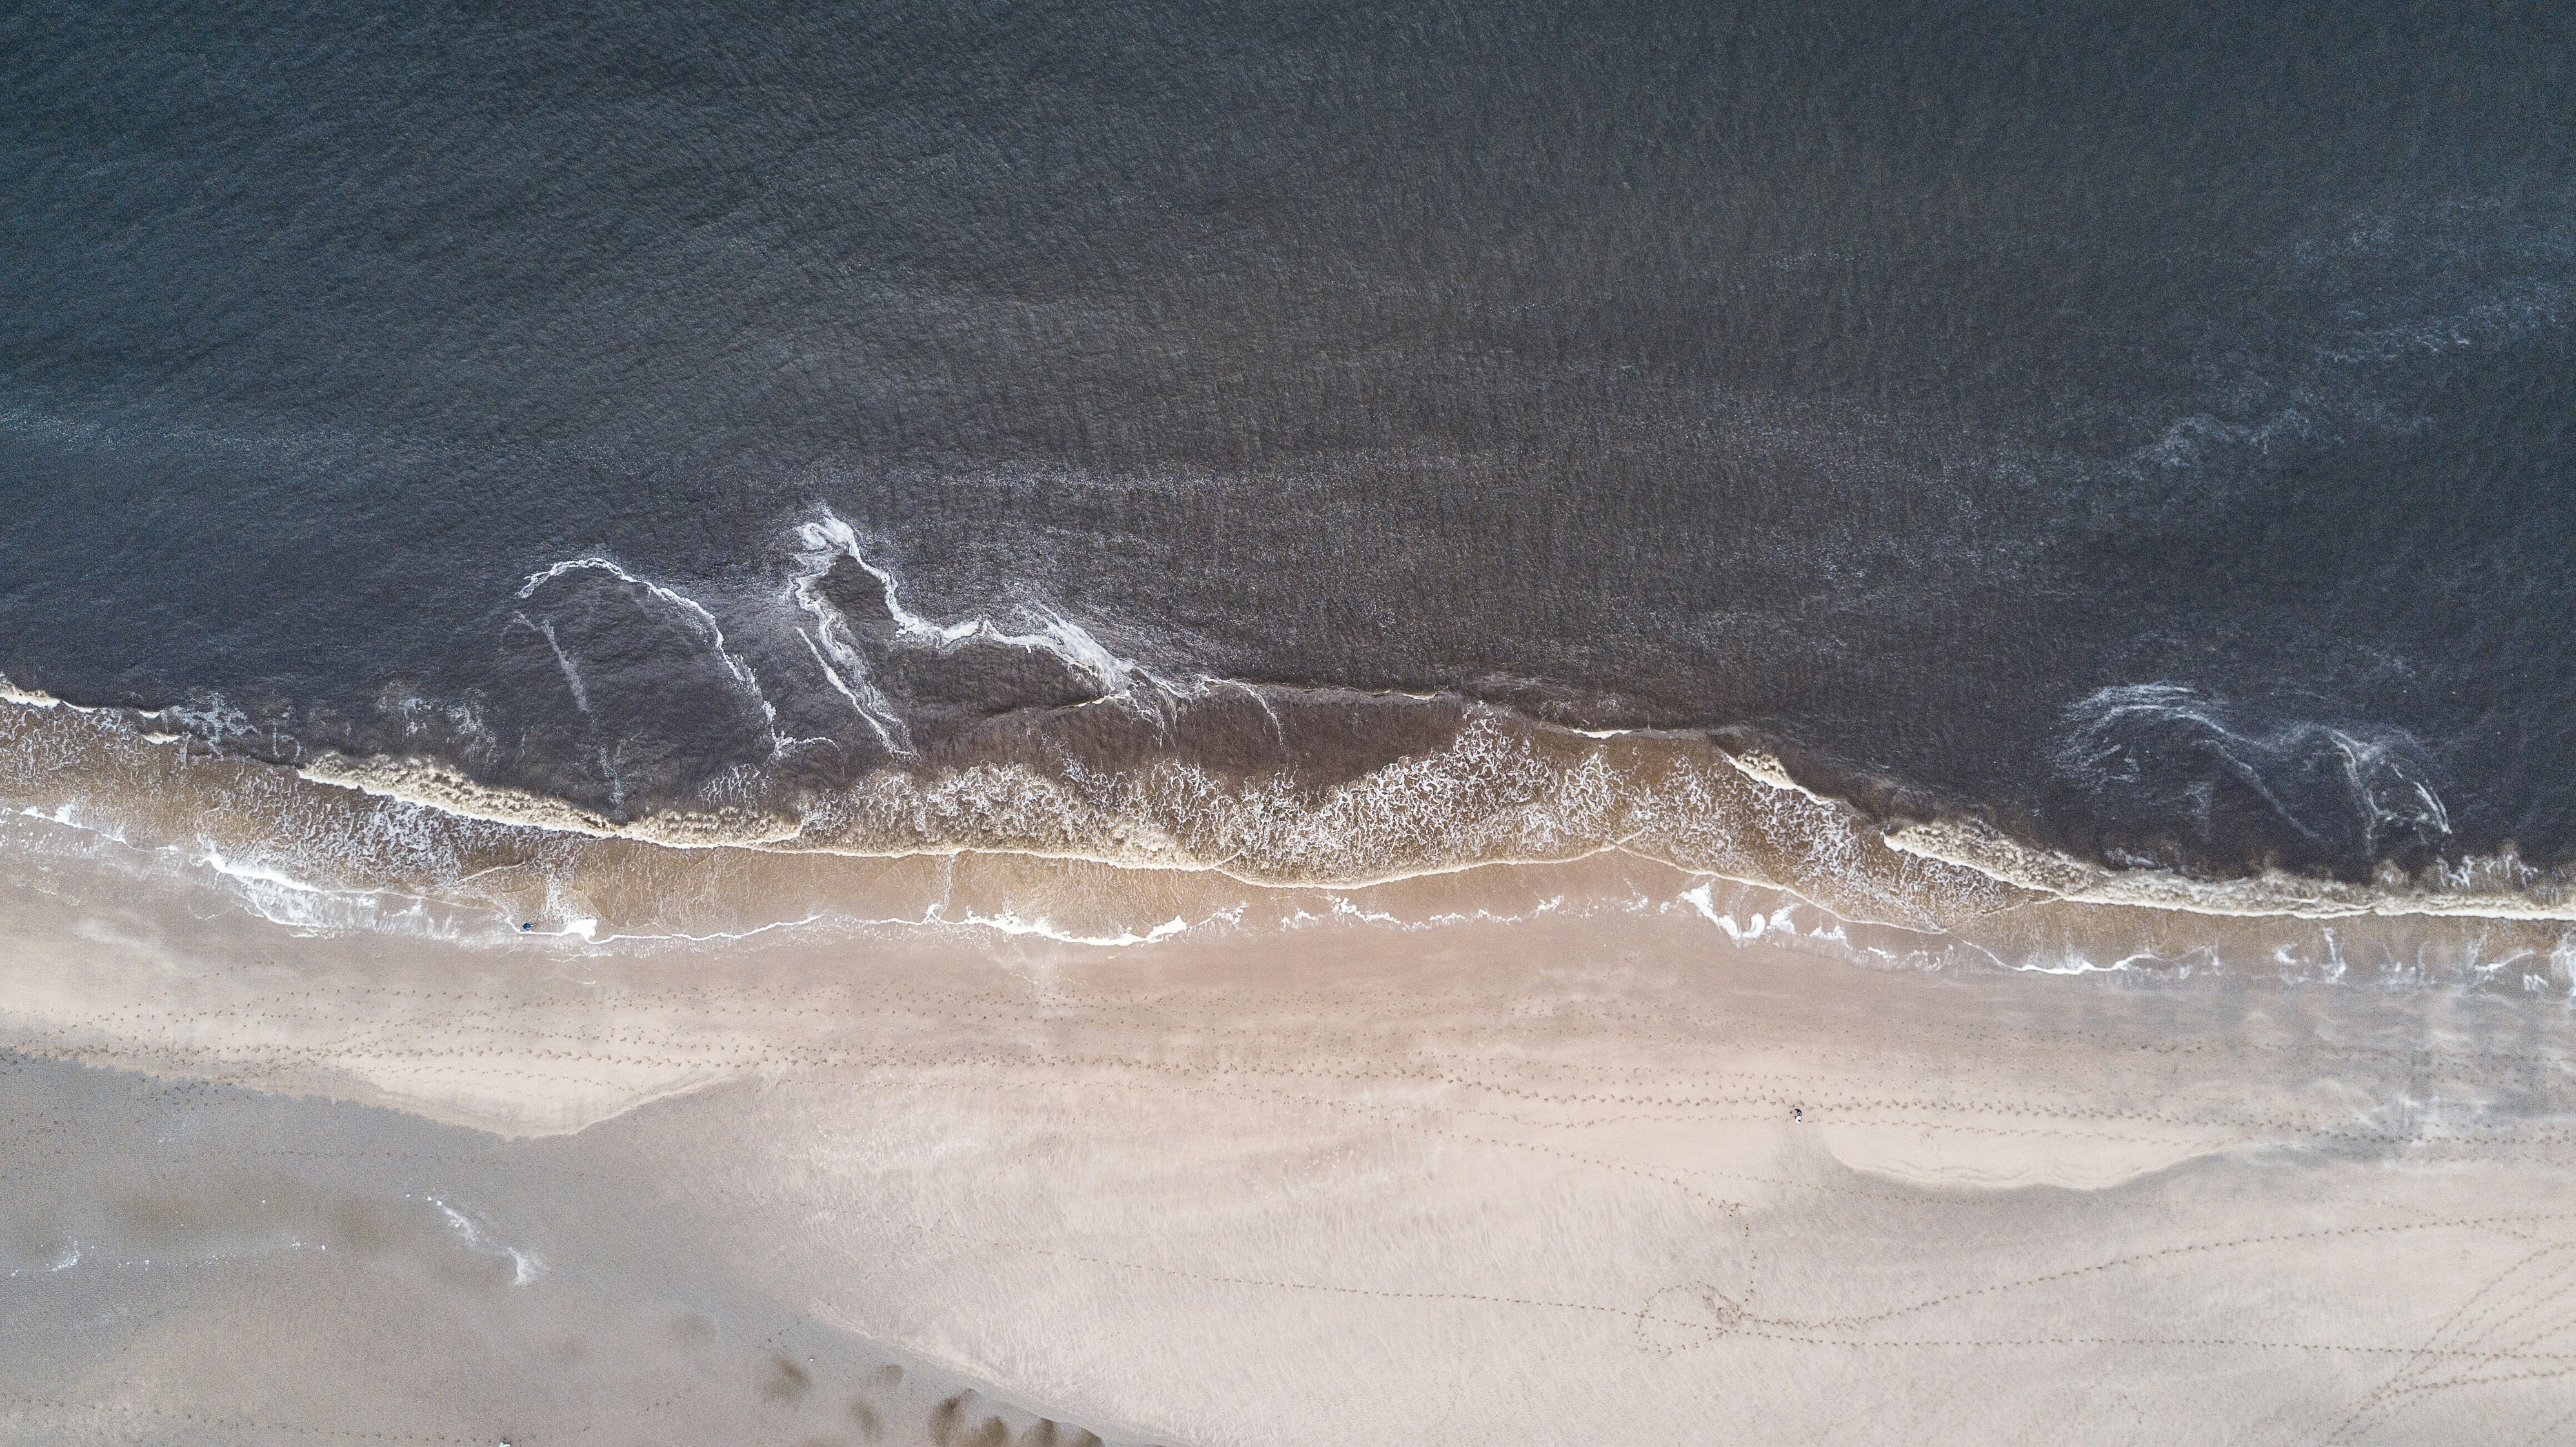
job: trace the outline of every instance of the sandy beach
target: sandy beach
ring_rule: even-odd
[[[891,930],[641,952],[560,939],[491,945],[293,930],[169,880],[61,860],[9,882],[6,959],[6,1411],[23,1441],[487,1440],[1109,1442],[2539,1442],[2576,1407],[2576,1310],[2564,1292],[2576,1028],[2526,991],[2159,975],[1873,970],[1717,930],[1697,910],[1625,908],[1394,926],[1361,908],[1305,931],[1095,947],[985,928]],[[251,1371],[218,1347],[247,1332],[294,1344]],[[1562,879],[1478,882],[1486,898],[1562,899]],[[1685,884],[1634,873],[1636,898]]]

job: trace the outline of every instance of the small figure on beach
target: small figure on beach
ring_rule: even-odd
[[[1792,1116],[1793,1122],[1802,1122],[1803,1118],[1803,1112],[1802,1107],[1793,1106],[1792,1111]]]

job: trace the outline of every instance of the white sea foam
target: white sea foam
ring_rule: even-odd
[[[450,1229],[468,1248],[478,1254],[507,1258],[513,1263],[513,1287],[525,1287],[546,1273],[546,1264],[536,1253],[499,1242],[477,1221],[437,1196],[426,1198],[444,1217]]]
[[[1009,936],[1030,936],[1062,943],[1119,948],[1153,943],[1183,934],[1193,928],[1191,921],[1175,917],[1141,931],[1123,930],[1113,935],[1079,933],[1065,930],[1044,917],[1024,918],[1009,912],[986,914],[968,910],[951,921],[944,911],[935,910],[921,922],[928,925],[960,924]]]
[[[673,588],[636,575],[612,560],[596,555],[559,561],[528,576],[512,596],[525,602],[547,583],[571,573],[588,570],[603,571],[622,582],[640,588],[681,615],[700,636],[745,700],[758,708],[766,724],[773,756],[796,744],[814,741],[786,738],[776,729],[777,712],[750,665],[729,647],[721,625],[711,611],[695,599]],[[561,668],[584,717],[591,717],[587,694],[574,664],[557,642],[553,630],[521,615],[516,621],[541,631]]]
[[[2125,814],[2160,810],[2162,821],[2178,829],[2205,828],[2213,782],[2231,782],[2259,798],[2278,820],[2307,842],[2339,855],[2370,854],[2401,834],[2422,843],[2447,839],[2453,833],[2447,810],[2429,783],[2428,752],[2406,730],[2384,725],[2341,727],[2299,718],[2262,727],[2242,721],[2240,709],[2184,684],[2163,681],[2099,689],[2066,709],[2066,732],[2051,761],[2058,772]],[[2330,772],[2337,786],[2328,790],[2316,776]]]
[[[1910,826],[1882,834],[1848,807],[1795,785],[1773,759],[1730,755],[1690,737],[1640,733],[1601,738],[1474,706],[1452,741],[1316,792],[1276,779],[1217,777],[1174,759],[1124,772],[995,760],[938,772],[890,769],[804,800],[799,815],[659,815],[615,825],[538,797],[471,788],[416,761],[316,761],[305,774],[356,787],[330,788],[273,767],[161,748],[126,715],[59,710],[33,698],[18,708],[0,764],[1,803],[24,828],[78,830],[198,872],[252,913],[299,932],[392,932],[573,951],[687,948],[773,935],[926,930],[1104,948],[1146,947],[1184,935],[1326,925],[1409,929],[1532,919],[1559,909],[1681,911],[1706,923],[1714,941],[1781,945],[1860,962],[1937,968],[1949,961],[2049,972],[2144,971],[2170,978],[2223,962],[2296,977],[2386,982],[2469,972],[2530,994],[2563,994],[2576,961],[2568,901],[2510,870],[2351,886],[2280,877],[2214,883],[2092,865],[2020,846],[1972,825]],[[990,885],[985,865],[902,909],[870,908],[812,860],[1026,860],[1016,879],[1109,866],[1117,875],[1033,893]],[[1499,904],[1493,896],[1518,870],[1596,868],[1580,896]],[[2349,916],[2463,922],[2447,935],[2370,930],[2360,950],[2310,923]],[[1672,883],[1642,888],[1618,873],[1622,858],[1682,872]],[[1163,880],[1204,880],[1169,899]]]
[[[2353,884],[2272,870],[2242,878],[2199,879],[2157,869],[2114,869],[2019,843],[1972,821],[1907,824],[1887,831],[1884,842],[1896,851],[1973,870],[2004,883],[2067,902],[2237,918],[2289,918],[2324,920],[2362,916],[2576,921],[2576,890],[2561,880],[2549,879],[2510,855],[2466,861],[2416,878],[2388,870],[2368,884]]]
[[[1087,629],[1042,605],[1030,605],[1036,625],[1025,632],[1012,632],[987,615],[943,625],[914,612],[901,602],[901,584],[893,573],[866,559],[854,528],[828,510],[819,519],[800,525],[797,535],[804,546],[798,561],[811,571],[796,582],[801,596],[838,560],[845,557],[876,580],[882,590],[886,610],[901,639],[909,645],[944,652],[979,643],[1048,653],[1092,680],[1104,693],[1117,694],[1143,685],[1171,690],[1173,683],[1108,648]]]
[[[947,656],[971,647],[999,647],[1047,655],[1090,684],[1103,699],[1160,712],[1177,702],[1200,698],[1219,688],[1239,690],[1261,706],[1276,730],[1280,722],[1263,693],[1252,685],[1205,675],[1167,675],[1108,647],[1088,628],[1043,603],[1023,605],[1024,624],[1016,631],[984,613],[944,624],[912,610],[902,600],[902,581],[889,569],[869,559],[854,527],[827,509],[796,529],[798,573],[789,586],[789,600],[813,621],[798,632],[829,686],[849,703],[889,751],[904,757],[917,754],[909,720],[873,677],[870,664],[849,623],[822,590],[822,581],[844,559],[874,579],[893,630],[891,646]]]
[[[12,1279],[27,1275],[53,1275],[72,1269],[81,1263],[83,1252],[77,1239],[73,1239],[50,1260],[40,1265],[16,1268],[0,1274],[0,1279]]]
[[[299,935],[374,933],[454,940],[470,925],[451,904],[428,896],[379,887],[339,887],[313,882],[272,866],[228,857],[221,850],[168,847],[151,852],[178,856],[187,866],[216,876],[221,888],[248,912]],[[103,843],[124,844],[120,834],[96,831]],[[488,928],[497,921],[482,911],[483,917],[471,922]]]

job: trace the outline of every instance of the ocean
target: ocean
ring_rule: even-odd
[[[1890,831],[1944,866],[2171,900],[2558,915],[2576,859],[2576,650],[2568,647],[2576,38],[2552,10],[2453,6],[1241,6],[737,7],[455,5],[395,17],[306,9],[35,7],[7,19],[0,259],[0,672],[26,704],[80,705],[85,765],[20,748],[21,809],[119,814],[124,734],[434,806],[452,818],[859,852],[1016,850],[1330,885],[1616,849],[1828,899],[1887,891]],[[215,806],[229,851],[293,874],[349,874],[349,843]],[[1742,843],[1783,787],[1834,805],[1791,881]],[[171,840],[215,829],[159,804]],[[1906,906],[1938,926],[1949,883]]]

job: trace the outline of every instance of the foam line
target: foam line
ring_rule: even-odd
[[[981,613],[962,622],[940,623],[905,606],[899,577],[867,557],[854,527],[829,510],[796,528],[798,574],[789,586],[790,601],[815,620],[811,629],[799,631],[829,685],[846,700],[890,751],[907,758],[918,753],[900,709],[869,676],[869,665],[841,613],[821,592],[821,583],[835,564],[845,558],[875,580],[895,633],[894,646],[947,656],[969,646],[1002,647],[1047,654],[1096,687],[1104,699],[1146,709],[1166,721],[1172,704],[1202,698],[1217,688],[1239,689],[1253,697],[1284,741],[1284,728],[1261,689],[1250,683],[1203,674],[1177,678],[1159,672],[1106,646],[1087,628],[1044,603],[1025,605],[1037,627],[1015,632]]]
[[[974,642],[1048,653],[1092,679],[1107,695],[1126,693],[1140,684],[1171,692],[1181,691],[1169,681],[1105,646],[1087,629],[1042,604],[1030,607],[1043,625],[1032,632],[1012,633],[982,614],[960,623],[940,624],[909,610],[900,599],[900,580],[865,557],[853,527],[829,510],[819,519],[801,525],[797,536],[806,546],[799,559],[815,572],[800,581],[800,601],[834,560],[844,556],[879,582],[889,617],[906,643],[944,653]]]
[[[1452,874],[1620,855],[1798,897],[1852,924],[1946,934],[1986,913],[2046,901],[2228,917],[2330,919],[2362,915],[2549,921],[2576,920],[2576,891],[2511,859],[2461,861],[2437,877],[2356,885],[2281,875],[2208,882],[2150,870],[2119,870],[2020,845],[1966,821],[1879,830],[1845,806],[1797,785],[1768,757],[1730,754],[1684,737],[1670,744],[1681,764],[1620,764],[1592,749],[1667,749],[1653,737],[1565,752],[1533,741],[1584,735],[1487,707],[1443,751],[1397,760],[1313,799],[1274,783],[1203,780],[1166,771],[1064,779],[1012,763],[926,777],[895,769],[863,777],[850,793],[806,797],[788,814],[662,812],[617,825],[543,796],[475,785],[425,761],[323,758],[294,767],[294,775],[443,814],[514,828],[688,850],[727,849],[887,858],[989,855],[1089,862],[1127,870],[1204,872],[1258,888],[1349,889]],[[123,814],[90,811],[76,778],[27,770],[11,809],[32,818],[113,826]],[[123,712],[63,719],[42,728],[94,736],[91,745],[57,737],[46,753],[148,739]],[[358,806],[278,796],[279,805],[324,812],[295,824],[307,847],[327,848],[334,812]],[[179,772],[152,791],[174,787],[199,763],[172,757],[155,769]],[[384,825],[353,812],[350,827],[377,839]],[[50,712],[57,705],[30,695],[19,707]],[[223,769],[270,768],[232,760]]]
[[[611,560],[596,555],[560,561],[530,575],[513,596],[524,602],[546,583],[577,570],[601,570],[628,584],[640,587],[689,618],[702,629],[714,654],[745,695],[761,709],[774,755],[803,740],[788,740],[776,728],[777,714],[751,667],[728,648],[723,629],[709,609],[683,593],[636,575]],[[569,661],[564,662],[568,679],[574,677]],[[550,628],[545,632],[550,646],[555,642]],[[564,658],[559,647],[555,651],[559,662]],[[575,681],[576,697],[580,698],[580,685]]]

